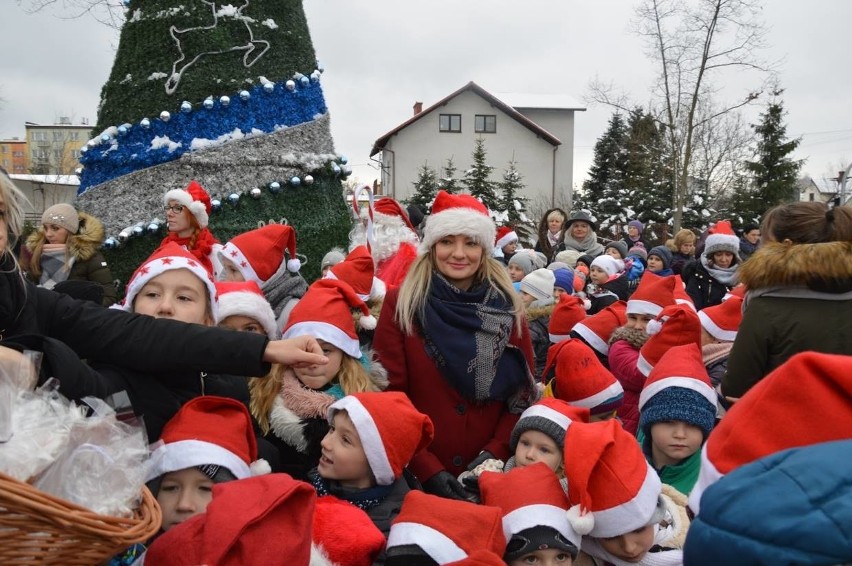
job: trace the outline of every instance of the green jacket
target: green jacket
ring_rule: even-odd
[[[698,478],[701,466],[701,449],[697,450],[693,455],[674,466],[667,466],[657,469],[652,460],[650,445],[650,438],[646,444],[644,433],[640,429],[637,435],[637,438],[645,455],[646,459],[657,472],[662,483],[672,487],[684,495],[688,496],[696,483]]]

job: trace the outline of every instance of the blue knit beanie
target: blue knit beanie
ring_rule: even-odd
[[[655,255],[663,260],[663,269],[667,269],[671,267],[672,259],[673,259],[671,251],[663,245],[652,247],[648,253],[648,257]]]
[[[636,227],[641,235],[644,230],[644,226],[642,222],[638,220],[630,220],[632,221],[628,222],[628,227],[631,226]]]
[[[573,288],[574,276],[573,270],[563,268],[553,270],[555,277],[555,282],[554,286],[562,289],[569,294],[573,294],[574,290]]]
[[[702,430],[705,440],[715,425],[716,409],[706,398],[696,391],[682,387],[672,386],[661,390],[648,400],[641,411],[639,424],[645,436],[646,442],[650,442],[651,437],[650,430],[653,424],[666,421],[681,421],[698,427]]]

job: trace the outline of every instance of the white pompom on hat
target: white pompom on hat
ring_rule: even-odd
[[[488,209],[479,201],[471,195],[461,194],[451,194],[441,190],[437,195],[433,203],[431,214],[426,218],[421,242],[418,250],[421,254],[426,253],[443,237],[455,235],[463,235],[471,238],[484,248],[485,254],[490,257],[493,253],[496,230],[496,225],[489,215]]]
[[[212,208],[211,201],[209,195],[203,187],[196,181],[192,180],[185,189],[174,189],[167,192],[164,196],[164,204],[168,205],[170,201],[175,201],[188,208],[201,228],[207,227],[209,222],[209,218]]]

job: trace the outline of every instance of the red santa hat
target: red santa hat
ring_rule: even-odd
[[[686,291],[684,283],[679,273],[671,276],[675,280],[674,291],[674,297],[675,303],[690,307],[693,311],[697,310],[691,297]]]
[[[276,275],[283,274],[285,251],[290,259],[286,261],[286,269],[293,273],[298,272],[301,266],[301,262],[296,255],[296,232],[291,226],[279,224],[269,224],[260,228],[239,234],[226,243],[218,253],[220,258],[229,260],[234,264],[246,280],[255,281],[261,288]]]
[[[503,514],[502,522],[504,538],[509,541],[517,534],[538,527],[547,527],[557,532],[566,541],[575,548],[559,548],[576,556],[580,548],[581,538],[570,526],[567,515],[569,503],[558,477],[545,463],[540,462],[532,465],[513,469],[507,473],[495,472],[483,472],[478,479],[483,504],[500,508]]]
[[[504,566],[506,564],[501,556],[490,551],[484,550],[477,550],[472,552],[469,556],[460,560],[447,563],[447,566]]]
[[[555,377],[549,382],[546,390],[555,397],[577,407],[587,408],[592,415],[600,415],[609,413],[619,408],[623,402],[624,391],[622,385],[608,369],[604,367],[591,348],[579,340],[570,339],[551,347],[548,354],[544,375],[549,377],[551,370],[555,370]]]
[[[132,313],[135,299],[142,288],[154,278],[166,272],[179,269],[186,269],[201,280],[207,291],[208,299],[210,303],[210,311],[214,320],[217,320],[217,293],[214,280],[209,271],[185,248],[174,242],[168,242],[153,252],[135,271],[128,282],[123,302],[115,307]]]
[[[316,497],[315,490],[307,483],[295,480],[285,473],[268,475],[214,485],[212,498],[205,512],[195,516],[157,537],[148,549],[145,556],[145,563],[166,566],[195,566],[201,564],[224,566],[242,566],[248,564],[262,564],[270,566],[289,566],[293,564],[308,564],[311,552],[312,519]]]
[[[717,394],[713,388],[703,362],[700,348],[695,342],[672,347],[660,360],[650,373],[640,394],[638,407],[640,412],[650,399],[665,389],[672,387],[680,387],[697,393],[715,407],[717,400]]]
[[[695,513],[699,513],[701,496],[708,487],[735,469],[774,453],[793,448],[850,438],[852,427],[852,356],[804,352],[792,357],[761,380],[729,410],[710,435],[702,450],[700,476],[689,497],[689,506]]]
[[[327,494],[317,499],[313,520],[311,566],[333,566],[337,565],[356,566],[371,566],[385,545],[385,537],[365,511],[349,502]]]
[[[573,327],[572,331],[582,338],[585,342],[605,357],[608,353],[610,337],[616,329],[626,324],[626,310],[627,304],[623,301],[617,301],[591,316],[578,323]]]
[[[209,195],[201,185],[193,179],[185,189],[173,189],[167,192],[164,196],[164,204],[168,205],[170,201],[175,201],[188,208],[201,228],[207,227],[209,222],[209,215],[211,212],[211,201]]]
[[[524,411],[515,425],[511,433],[509,446],[512,453],[515,451],[520,437],[524,432],[531,430],[542,432],[548,436],[562,449],[566,431],[573,421],[589,422],[589,411],[583,408],[570,405],[564,401],[550,397],[542,399]]]
[[[647,377],[653,368],[667,351],[676,346],[693,343],[699,346],[701,341],[701,324],[697,314],[687,306],[681,305],[669,305],[653,320],[649,321],[645,331],[652,337],[641,347],[637,363],[637,367],[641,373]]]
[[[729,220],[720,220],[709,230],[709,234],[706,239],[703,254],[708,257],[717,252],[722,251],[730,252],[739,260],[739,239],[736,235]]]
[[[627,303],[626,314],[647,315],[656,316],[667,306],[675,304],[674,294],[675,290],[675,279],[671,277],[662,277],[648,271],[644,271],[636,290],[631,296]]]
[[[493,255],[496,227],[490,216],[487,208],[473,196],[465,194],[451,194],[441,189],[433,202],[431,213],[425,221],[424,233],[419,248],[421,254],[429,251],[441,238],[452,235],[463,235],[471,238],[484,248],[485,254],[489,256]]]
[[[213,396],[201,396],[188,401],[164,426],[161,437],[162,444],[155,449],[151,456],[151,465],[146,476],[146,482],[168,473],[197,466],[216,465],[226,468],[239,480],[271,472],[269,464],[258,457],[255,435],[250,414],[244,405],[235,399]]]
[[[375,328],[377,320],[370,312],[369,308],[347,283],[333,279],[322,279],[314,282],[291,312],[283,334],[284,339],[307,335],[328,342],[352,357],[360,359],[362,355],[358,337],[352,315],[351,309],[359,309],[362,315],[359,320],[360,328],[369,329]]]
[[[719,304],[700,310],[698,314],[703,329],[716,339],[722,341],[733,342],[736,338],[738,330],[742,320],[742,315],[743,299],[735,295],[730,295],[728,299],[724,300]]]
[[[390,197],[383,197],[375,201],[373,211],[373,219],[376,224],[380,224],[389,222],[401,222],[412,232],[416,234],[416,229],[411,223],[409,216],[397,201]]]
[[[367,392],[348,395],[329,406],[328,417],[330,422],[337,411],[345,410],[359,434],[362,445],[372,472],[379,485],[390,485],[401,475],[403,470],[415,454],[430,444],[434,436],[434,428],[430,418],[416,409],[406,395],[400,392]]]
[[[518,235],[510,226],[502,226],[497,229],[496,234],[495,249],[499,249],[513,242],[517,242],[519,239]]]
[[[586,319],[586,311],[584,301],[579,297],[574,295],[562,294],[553,310],[548,324],[549,338],[550,342],[555,344],[570,338],[570,333],[576,324]]]
[[[253,319],[259,323],[271,340],[279,339],[280,335],[274,313],[269,303],[255,281],[227,282],[217,281],[215,284],[218,296],[218,309],[217,324],[231,316],[243,316]]]
[[[374,262],[369,250],[364,244],[354,248],[343,261],[332,266],[326,274],[325,278],[342,280],[350,285],[361,300],[365,301],[382,299],[387,291],[384,282],[374,276],[375,269]]]
[[[564,453],[565,476],[568,481],[568,495],[572,506],[568,512],[568,520],[576,533],[597,538],[606,538],[623,535],[650,524],[658,513],[657,509],[662,487],[658,474],[647,461],[635,437],[624,430],[620,423],[614,420],[592,423],[574,423],[567,432]]]
[[[484,550],[502,556],[506,545],[502,524],[502,513],[499,508],[430,495],[413,489],[406,495],[400,512],[391,527],[387,543],[388,556],[392,556],[394,547],[416,546],[441,566],[468,558],[473,552]]]

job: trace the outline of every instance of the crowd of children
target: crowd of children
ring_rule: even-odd
[[[162,509],[162,530],[154,539],[117,554],[112,564],[528,564],[569,565],[837,564],[852,561],[852,480],[836,470],[848,468],[852,433],[852,328],[832,328],[847,341],[819,354],[784,345],[789,356],[747,392],[726,389],[728,358],[741,341],[743,313],[753,295],[738,284],[739,242],[728,222],[715,223],[698,258],[692,259],[695,234],[679,231],[668,246],[649,246],[641,221],[629,222],[624,239],[600,244],[590,215],[550,209],[542,219],[536,250],[522,248],[515,230],[496,227],[481,203],[466,195],[439,194],[423,227],[414,226],[398,203],[382,198],[375,205],[391,243],[353,241],[349,251],[331,250],[322,261],[322,278],[310,284],[300,276],[294,228],[272,224],[219,243],[208,229],[209,198],[198,182],[164,194],[170,235],[132,275],[119,306],[83,317],[114,332],[108,343],[143,337],[141,328],[208,341],[205,345],[171,344],[169,365],[104,357],[100,348],[83,348],[62,330],[41,339],[4,340],[0,352],[45,349],[45,371],[60,379],[59,392],[74,400],[126,391],[136,415],[142,417],[152,445],[147,485]],[[818,291],[834,294],[833,305],[850,315],[852,267],[847,256]],[[3,233],[16,228],[14,188],[2,187]],[[153,333],[140,348],[146,353],[157,352]],[[753,249],[749,265],[773,250]]]

